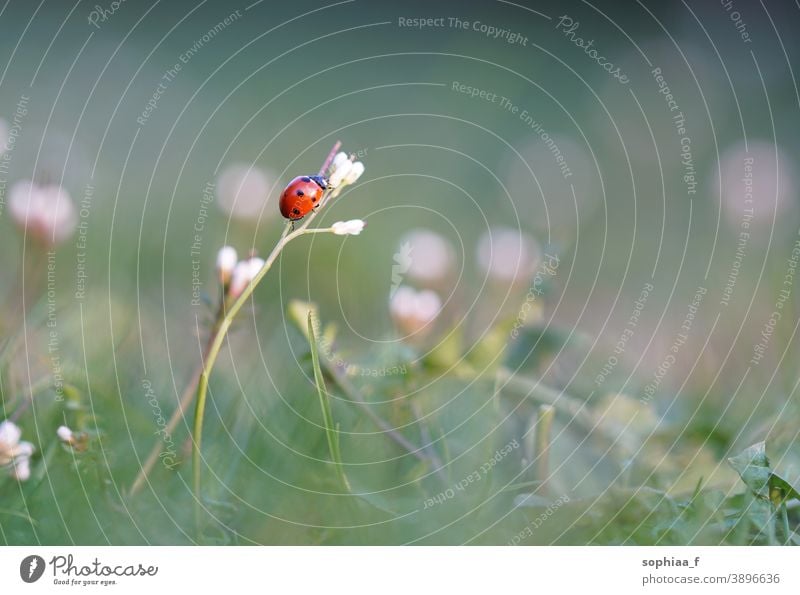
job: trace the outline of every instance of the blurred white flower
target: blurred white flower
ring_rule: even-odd
[[[0,466],[6,466],[12,463],[11,476],[23,481],[27,480],[30,475],[29,460],[35,450],[34,446],[30,442],[21,441],[21,431],[19,427],[10,420],[5,420],[0,425]]]
[[[57,429],[56,433],[59,440],[67,444],[72,444],[74,441],[74,436],[72,431],[68,426],[62,425]]]
[[[238,261],[238,256],[236,250],[230,246],[223,246],[218,252],[216,262],[216,269],[220,283],[225,287],[230,283],[234,269]]]
[[[346,184],[352,184],[356,182],[365,171],[365,167],[362,162],[358,161],[353,163],[348,173],[345,177],[343,181]]]
[[[775,143],[761,140],[748,140],[746,150],[744,141],[740,141],[726,150],[720,157],[719,172],[714,164],[710,175],[715,181],[716,195],[720,196],[723,213],[730,224],[738,229],[748,210],[752,209],[752,220],[768,224],[772,223],[774,212],[779,222],[781,215],[797,206],[794,196],[798,189],[789,158]]]
[[[400,330],[407,334],[426,333],[430,330],[430,325],[438,316],[442,308],[442,303],[437,293],[431,290],[417,291],[409,286],[400,286],[390,299],[389,307],[392,318]]]
[[[530,235],[517,229],[507,227],[491,228],[482,235],[477,246],[477,258],[480,268],[487,276],[496,281],[514,283],[527,282],[534,273],[541,258],[541,250],[535,239]]]
[[[15,460],[10,473],[11,476],[19,481],[27,481],[30,477],[30,466],[28,457],[23,457]]]
[[[244,290],[252,281],[265,264],[264,260],[258,257],[253,257],[240,261],[234,268],[228,292],[230,299],[234,300],[238,298]]]
[[[10,190],[9,201],[9,208],[13,219],[20,229],[27,229],[27,233],[36,240],[49,245],[57,244],[71,236],[75,229],[77,222],[77,216],[73,202],[68,192],[57,184],[39,185],[28,180],[23,180],[14,184]]]
[[[219,207],[227,214],[233,218],[246,219],[252,219],[260,214],[261,210],[269,195],[272,176],[263,170],[253,165],[240,163],[228,165],[220,174],[217,180],[217,195]]]
[[[334,222],[331,228],[334,234],[339,235],[359,235],[366,225],[365,221],[358,219],[354,219],[352,220]]]
[[[422,284],[429,284],[434,283],[446,277],[454,267],[455,259],[455,252],[450,242],[438,233],[425,229],[413,229],[401,238],[399,252],[395,254],[395,260],[400,268],[406,269],[396,271],[401,274],[405,273],[410,279]]]

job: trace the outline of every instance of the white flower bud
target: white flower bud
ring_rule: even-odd
[[[63,442],[67,444],[71,444],[74,440],[74,436],[72,431],[68,426],[62,425],[57,429],[56,433],[59,439]]]
[[[257,257],[253,257],[239,262],[234,268],[228,292],[229,297],[234,300],[238,298],[244,290],[252,281],[265,264],[263,259]]]
[[[329,185],[333,188],[339,187],[344,181],[352,169],[353,163],[348,159],[344,159],[341,163],[334,167],[328,179]]]
[[[345,162],[349,162],[350,160],[349,156],[344,152],[338,152],[335,156],[331,163],[329,169],[329,173],[331,174],[343,165]]]
[[[334,234],[339,235],[359,235],[366,225],[365,221],[358,219],[354,219],[352,220],[335,222],[331,228]]]
[[[56,245],[71,236],[77,224],[77,217],[74,205],[68,192],[58,185],[51,185],[41,186],[30,181],[19,181],[10,190],[8,203],[11,216],[20,229],[27,230],[28,234],[36,240],[47,245]]]
[[[365,167],[362,162],[358,162],[354,162],[348,173],[345,177],[343,181],[344,184],[354,184],[365,171]]]
[[[216,268],[219,280],[222,285],[226,286],[230,283],[233,271],[238,261],[237,251],[232,246],[224,246],[218,251],[216,263]]]

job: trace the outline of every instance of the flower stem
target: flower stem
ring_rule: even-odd
[[[303,235],[331,231],[327,228],[321,229],[306,229],[317,214],[316,210],[305,218],[304,224],[290,232],[293,222],[288,223],[275,247],[266,259],[265,263],[249,284],[245,288],[237,299],[225,310],[217,331],[213,336],[207,356],[204,361],[199,379],[193,429],[193,454],[192,458],[193,480],[193,486],[195,501],[195,517],[196,531],[200,534],[200,520],[202,511],[201,496],[201,457],[202,433],[209,379],[224,341],[235,317],[253,293],[260,282],[265,276],[287,244],[294,239]],[[325,196],[319,203],[324,204]]]

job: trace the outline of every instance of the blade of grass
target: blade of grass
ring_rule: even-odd
[[[343,468],[340,449],[338,426],[334,424],[329,398],[320,364],[317,341],[315,333],[312,311],[309,310],[307,320],[314,376],[325,426],[327,440],[331,457],[335,466],[338,478],[347,492],[352,491]]]

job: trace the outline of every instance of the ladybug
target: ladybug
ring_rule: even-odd
[[[293,221],[300,220],[318,206],[325,192],[329,187],[328,180],[321,176],[302,176],[294,178],[287,186],[280,197],[279,206],[282,216]]]

